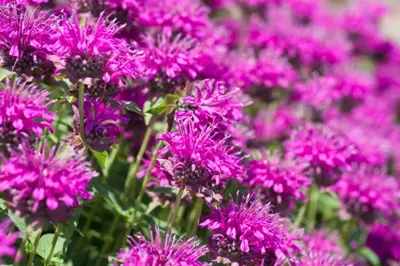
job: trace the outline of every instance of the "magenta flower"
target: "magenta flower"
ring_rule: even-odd
[[[178,186],[185,186],[196,192],[203,193],[207,196],[213,195],[215,192],[224,187],[229,179],[236,179],[241,180],[244,173],[241,165],[241,161],[233,147],[223,145],[225,139],[217,141],[213,139],[214,131],[212,127],[203,128],[203,129],[196,128],[192,120],[178,121],[178,132],[164,133],[159,139],[169,144],[159,153],[164,154],[168,154],[169,157],[164,156],[165,159],[158,159],[162,167],[171,183]]]
[[[276,214],[271,213],[271,206],[268,204],[264,205],[259,200],[255,199],[251,196],[247,196],[242,201],[239,196],[235,203],[231,198],[226,207],[209,207],[213,210],[200,225],[207,228],[215,234],[209,238],[210,257],[216,262],[235,263],[238,265],[274,265],[277,260],[279,252],[287,255],[289,247],[287,240],[285,221]]]
[[[285,158],[296,160],[301,164],[304,164],[305,170],[310,171],[317,184],[321,186],[330,186],[338,181],[342,171],[351,169],[350,164],[355,161],[355,157],[359,152],[355,145],[344,136],[332,130],[325,126],[308,124],[304,127],[293,131],[290,139],[284,142],[284,146],[286,150]]]
[[[371,223],[375,219],[381,215],[387,216],[387,217],[397,212],[400,208],[400,201],[399,182],[394,178],[383,173],[383,170],[373,168],[368,166],[362,165],[357,169],[344,173],[343,177],[332,188],[338,195],[347,211],[356,218],[361,220],[367,223]]]
[[[28,85],[18,80],[14,81],[11,85],[10,80],[6,80],[5,88],[0,91],[0,151],[8,153],[18,145],[24,141],[32,140],[32,138],[41,136],[45,129],[52,131],[53,129],[51,124],[54,118],[54,114],[48,110],[48,106],[53,102],[48,100],[49,93],[45,91],[37,89],[34,85]]]
[[[120,266],[141,266],[154,265],[177,266],[201,266],[206,264],[199,261],[199,258],[207,252],[207,248],[201,246],[193,237],[185,241],[182,237],[178,239],[170,233],[162,237],[159,229],[156,226],[155,233],[149,228],[150,240],[146,240],[144,236],[140,234],[137,235],[138,240],[135,240],[132,236],[129,240],[130,249],[122,250],[118,253],[117,258],[121,262]]]
[[[197,74],[201,69],[201,66],[199,60],[200,51],[197,42],[193,39],[179,35],[173,37],[162,33],[155,36],[148,34],[143,37],[143,41],[145,46],[144,50],[147,68],[146,73],[150,82],[151,87],[158,92],[163,91],[172,92],[178,87],[183,87],[187,80],[191,80],[196,78]]]
[[[17,250],[14,246],[14,245],[16,241],[19,237],[19,233],[15,233],[9,234],[9,230],[11,222],[10,220],[8,220],[0,222],[0,263],[3,263],[2,258],[7,257],[11,257],[16,259],[18,258],[15,258]]]
[[[65,72],[70,80],[75,83],[79,80],[83,80],[87,78],[96,79],[101,79],[107,83],[111,81],[117,82],[120,77],[125,77],[135,78],[140,75],[142,69],[140,64],[141,52],[133,47],[129,47],[127,43],[113,36],[123,27],[116,24],[115,20],[111,21],[109,18],[102,15],[98,18],[95,25],[86,24],[83,28],[80,27],[79,20],[75,13],[69,21],[65,22],[60,29],[60,34],[59,41],[61,46],[58,52],[62,62],[61,70]]]
[[[230,124],[235,122],[233,121],[240,121],[244,116],[242,110],[245,105],[244,101],[240,100],[241,95],[238,88],[229,89],[225,83],[212,80],[205,80],[194,84],[192,90],[192,95],[188,95],[183,98],[179,104],[179,109],[175,116],[179,119],[191,118],[196,122],[200,122],[202,125],[206,125],[219,123]]]
[[[283,139],[288,136],[293,128],[301,124],[301,120],[300,113],[296,109],[289,105],[282,105],[274,109],[262,109],[257,115],[254,120],[253,125],[257,141],[266,142],[275,140],[279,140]]]
[[[329,233],[327,230],[321,229],[319,231],[315,231],[308,235],[303,235],[304,244],[304,248],[306,252],[317,255],[316,257],[326,254],[334,255],[340,257],[345,257],[346,253],[342,249],[339,244],[339,236],[335,233]]]
[[[94,100],[89,97],[86,97],[84,105],[84,109],[85,119],[84,119],[86,138],[86,144],[93,149],[101,152],[109,149],[117,140],[120,135],[123,131],[123,128],[121,124],[125,124],[129,121],[127,118],[119,114],[120,108],[113,108],[108,104],[104,104],[101,99]],[[76,135],[79,135],[80,129],[79,109],[74,105],[74,130]]]
[[[90,199],[92,196],[87,190],[88,183],[98,174],[89,168],[90,166],[83,156],[77,155],[66,147],[57,150],[53,147],[48,152],[46,143],[41,152],[36,151],[27,145],[22,145],[21,149],[13,152],[11,157],[0,166],[0,191],[5,193],[12,207],[18,215],[25,216],[30,220],[44,223],[49,222],[62,223],[68,220],[72,214],[72,210],[80,205],[79,198]]]
[[[397,217],[397,219],[391,219],[388,224],[376,223],[370,228],[366,242],[367,246],[373,250],[377,254],[380,259],[382,264],[386,265],[390,265],[391,260],[394,263],[400,260],[400,222]]]
[[[54,72],[55,68],[53,64],[48,57],[55,54],[57,38],[57,29],[60,23],[59,18],[46,11],[40,11],[36,9],[32,11],[25,7],[14,2],[0,6],[0,53],[2,60],[2,67],[12,71],[30,76],[39,77],[46,75],[50,76]]]
[[[264,152],[260,160],[251,160],[248,166],[248,176],[245,183],[260,193],[265,199],[273,204],[274,210],[276,212],[283,212],[294,208],[296,200],[306,201],[306,197],[304,193],[311,184],[311,180],[302,173],[302,170],[289,162],[281,160],[278,154],[271,154]]]

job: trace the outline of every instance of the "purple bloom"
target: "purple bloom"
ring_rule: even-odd
[[[77,155],[66,147],[57,150],[53,147],[48,151],[45,143],[42,152],[36,151],[27,145],[23,145],[19,151],[14,151],[9,159],[3,162],[0,168],[0,191],[5,193],[12,207],[18,215],[25,216],[32,221],[62,223],[69,219],[72,214],[72,210],[80,205],[79,198],[89,199],[93,196],[86,190],[88,183],[98,174],[89,168],[90,166],[83,156]]]
[[[183,88],[187,80],[191,80],[196,78],[197,74],[201,69],[201,66],[199,60],[200,51],[197,42],[193,39],[179,35],[173,37],[162,33],[154,36],[147,33],[143,38],[145,58],[145,62],[147,69],[146,73],[150,82],[150,86],[157,92],[163,91],[172,92],[179,87]]]
[[[118,253],[117,257],[121,262],[120,266],[141,266],[154,265],[177,266],[201,266],[206,264],[199,261],[199,258],[205,254],[208,250],[203,246],[201,246],[193,237],[185,241],[182,237],[178,239],[170,233],[162,237],[159,229],[156,226],[155,233],[151,230],[149,230],[150,236],[150,241],[146,240],[144,236],[140,234],[137,235],[138,241],[131,237],[129,240],[130,249],[126,250],[122,250]]]
[[[231,124],[235,121],[240,121],[244,116],[242,110],[245,105],[246,104],[239,99],[241,95],[238,88],[229,89],[225,83],[212,80],[205,80],[194,84],[192,90],[192,95],[188,95],[183,98],[179,104],[179,110],[176,114],[177,119],[192,118],[195,122],[199,122],[203,125],[207,125],[221,122],[225,124]]]
[[[49,93],[45,91],[37,89],[34,85],[28,85],[17,80],[11,84],[9,80],[6,80],[5,88],[0,91],[0,151],[8,153],[19,144],[24,141],[32,140],[32,138],[41,136],[46,128],[52,132],[53,129],[51,124],[54,118],[54,114],[48,110],[48,107],[52,102],[47,99]]]
[[[25,74],[29,76],[40,77],[44,75],[50,75],[54,72],[55,68],[53,64],[49,59],[50,56],[55,54],[56,44],[58,35],[57,28],[60,22],[59,18],[46,11],[40,11],[36,9],[32,11],[22,5],[15,3],[11,3],[0,6],[0,55],[2,66],[7,69],[14,71],[20,74]]]
[[[123,131],[123,129],[120,123],[127,124],[128,119],[123,116],[119,115],[120,108],[113,108],[108,104],[104,104],[101,99],[94,100],[89,97],[86,97],[84,105],[85,122],[86,144],[93,149],[99,151],[104,151],[109,149],[117,140],[120,135]],[[74,105],[74,130],[76,135],[79,135],[80,129],[79,109]]]
[[[306,171],[311,171],[311,175],[315,178],[316,183],[321,186],[330,186],[338,181],[342,172],[347,169],[351,169],[350,165],[355,158],[354,156],[359,152],[355,145],[344,136],[332,130],[325,126],[308,124],[306,126],[293,131],[290,139],[284,142],[284,146],[286,150],[286,158],[295,160],[304,165]]]
[[[19,233],[15,233],[9,234],[9,229],[11,222],[10,220],[8,220],[0,222],[0,263],[3,263],[2,258],[7,257],[13,257],[13,259],[16,255],[16,248],[13,246],[18,238],[19,238]]]
[[[238,265],[273,265],[277,260],[279,252],[287,255],[291,245],[287,241],[286,221],[275,214],[271,213],[271,206],[268,204],[264,205],[258,200],[249,195],[243,200],[239,197],[235,203],[231,198],[226,207],[220,207],[216,208],[211,206],[212,212],[200,225],[207,228],[215,234],[209,238],[210,257],[217,262],[234,263]]]
[[[207,196],[213,195],[215,191],[223,188],[229,179],[236,179],[240,180],[244,175],[240,159],[232,147],[224,145],[225,138],[219,141],[213,139],[215,133],[212,127],[203,128],[203,129],[196,128],[192,120],[178,121],[178,132],[164,133],[159,139],[169,144],[159,153],[164,154],[169,153],[169,157],[165,159],[159,159],[160,163],[168,178],[174,185],[181,186],[187,186],[195,192],[199,192],[203,193]]]
[[[260,194],[273,204],[275,212],[280,212],[295,208],[295,200],[306,201],[306,197],[303,192],[306,191],[311,183],[311,180],[302,173],[302,169],[299,168],[287,161],[282,161],[276,153],[272,155],[264,151],[260,160],[251,160],[248,166],[248,176],[245,182],[247,184],[252,188],[260,192]]]
[[[371,223],[375,219],[381,215],[388,216],[392,215],[400,209],[400,203],[399,182],[394,178],[383,173],[383,170],[373,168],[368,166],[362,165],[357,169],[344,173],[343,177],[331,189],[337,192],[340,199],[343,203],[347,211],[356,218],[361,220],[367,223]]]
[[[140,75],[142,68],[140,61],[141,57],[141,52],[129,46],[126,42],[121,39],[114,37],[122,27],[116,24],[115,20],[110,21],[109,18],[102,15],[98,18],[95,25],[86,24],[83,28],[80,27],[79,20],[75,13],[71,19],[63,24],[60,30],[60,36],[59,41],[61,46],[58,52],[62,62],[61,66],[61,70],[65,71],[69,79],[74,83],[80,80],[85,80],[86,78],[97,79],[102,79],[105,83],[112,82],[118,82],[120,77],[126,77],[135,78]]]
[[[391,219],[388,224],[381,224],[379,223],[375,224],[370,228],[366,242],[367,246],[373,250],[377,254],[380,259],[382,264],[387,265],[391,265],[389,261],[395,262],[400,260],[400,222],[397,217],[397,219]]]

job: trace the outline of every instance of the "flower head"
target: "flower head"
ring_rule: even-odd
[[[197,192],[212,193],[219,189],[224,187],[227,181],[235,178],[240,180],[243,175],[243,171],[240,160],[233,148],[224,145],[224,139],[216,142],[213,138],[214,132],[212,127],[202,128],[204,129],[196,128],[192,120],[178,121],[178,132],[165,133],[159,138],[168,144],[161,152],[163,154],[169,153],[169,157],[159,160],[163,169],[166,173],[169,180],[174,184],[180,186],[186,186]]]
[[[52,102],[47,99],[49,93],[45,91],[37,89],[34,85],[28,85],[18,80],[12,82],[6,80],[5,88],[0,90],[0,151],[8,153],[19,144],[24,141],[32,140],[32,137],[38,137],[42,135],[45,129],[52,131],[52,126],[51,124],[54,118],[54,114],[48,110],[48,107]]]
[[[275,211],[278,212],[287,210],[295,207],[295,200],[300,200],[305,201],[306,199],[304,192],[310,186],[311,180],[302,173],[302,170],[286,161],[282,161],[277,154],[272,155],[264,151],[260,160],[251,160],[248,166],[248,176],[245,181],[248,185],[261,193],[266,199],[272,203]]]
[[[5,193],[12,207],[18,215],[26,216],[30,221],[63,223],[72,215],[72,209],[78,207],[80,204],[79,198],[90,199],[91,197],[87,190],[87,186],[91,179],[98,175],[97,173],[90,169],[89,163],[85,161],[84,157],[71,152],[68,147],[64,147],[57,150],[53,147],[48,151],[45,143],[41,152],[34,150],[28,145],[23,145],[19,151],[14,151],[11,157],[0,166],[0,191]]]
[[[133,47],[129,47],[127,43],[123,40],[115,37],[116,33],[122,28],[116,22],[102,15],[98,18],[95,25],[88,23],[81,29],[78,17],[74,14],[71,19],[63,24],[60,30],[60,38],[59,36],[60,48],[57,54],[61,57],[62,65],[62,70],[65,71],[71,81],[76,82],[81,79],[83,80],[87,78],[96,79],[101,79],[105,82],[118,80],[118,77],[125,76],[135,78],[140,75],[141,71],[141,63],[140,65],[141,52]]]
[[[104,151],[110,148],[112,144],[116,142],[123,130],[123,129],[120,123],[126,124],[128,122],[127,118],[119,114],[120,108],[113,108],[108,104],[102,103],[101,99],[94,100],[87,96],[84,103],[84,121],[86,137],[86,143],[92,148],[98,151]],[[75,134],[79,134],[80,130],[80,123],[79,112],[76,106],[74,106],[74,126]]]
[[[366,245],[370,248],[377,254],[380,259],[382,263],[390,265],[390,261],[396,262],[400,260],[400,222],[397,217],[396,219],[391,219],[387,224],[379,223],[372,225],[369,231],[368,236],[366,241]]]
[[[126,250],[121,250],[118,254],[117,258],[122,262],[119,266],[141,266],[154,265],[177,266],[186,266],[191,265],[196,266],[207,265],[199,261],[199,258],[207,252],[206,248],[202,246],[193,238],[184,241],[183,238],[177,238],[170,233],[162,237],[159,229],[155,228],[155,233],[151,230],[149,230],[150,236],[150,241],[146,240],[144,236],[140,234],[137,235],[138,241],[131,237],[129,240],[130,249]]]
[[[354,161],[355,155],[358,154],[358,150],[355,145],[344,136],[332,130],[325,126],[313,125],[309,124],[304,127],[294,130],[291,135],[290,139],[284,142],[284,146],[286,150],[286,158],[296,160],[301,164],[304,164],[305,170],[310,170],[317,184],[324,186],[329,186],[337,182],[340,177],[340,174],[345,170],[351,168],[350,164]]]
[[[50,75],[54,72],[55,68],[53,64],[47,57],[51,55],[54,55],[57,47],[56,43],[58,35],[57,28],[60,23],[59,18],[46,11],[41,11],[37,9],[32,11],[25,7],[14,2],[0,6],[0,60],[3,67],[21,74],[25,74],[31,76],[39,77],[43,75]]]
[[[0,263],[4,263],[1,259],[5,257],[5,256],[10,257],[15,257],[16,253],[16,248],[13,246],[18,238],[19,238],[19,233],[15,233],[9,234],[9,230],[11,222],[10,220],[8,220],[0,222]]]
[[[338,183],[333,186],[331,189],[338,193],[339,198],[342,202],[348,212],[356,218],[368,223],[372,222],[373,220],[381,215],[388,217],[400,209],[400,203],[399,182],[393,177],[385,175],[382,170],[373,168],[368,166],[363,165],[356,169],[345,173]]]
[[[193,118],[195,122],[199,122],[203,125],[206,125],[219,123],[230,124],[235,122],[233,121],[240,121],[244,115],[241,109],[244,107],[245,103],[239,100],[240,94],[238,88],[230,89],[222,82],[218,82],[214,80],[205,80],[198,83],[194,83],[192,90],[192,95],[188,95],[183,98],[179,104],[179,110],[176,115],[177,119]]]
[[[243,199],[239,197],[236,201],[230,200],[227,206],[216,208],[211,206],[212,212],[200,225],[207,228],[215,234],[208,239],[211,259],[221,262],[237,263],[239,265],[249,264],[254,265],[273,265],[277,260],[278,253],[287,254],[289,247],[287,241],[285,221],[276,214],[271,213],[271,205],[267,204],[265,205],[251,196],[248,196]]]

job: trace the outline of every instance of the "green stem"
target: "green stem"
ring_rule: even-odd
[[[62,228],[62,226],[63,225],[59,224],[56,229],[55,233],[53,237],[52,244],[49,254],[45,263],[45,266],[49,265],[53,256],[54,251]]]
[[[130,167],[126,180],[124,190],[124,198],[128,198],[129,194],[132,190],[133,185],[133,181],[135,178],[144,154],[146,150],[152,133],[155,120],[155,116],[153,116],[150,121],[144,136],[140,149],[138,153],[134,164]]]
[[[79,119],[80,125],[79,123],[80,133],[81,139],[83,144],[86,146],[85,126],[84,119],[85,114],[84,113],[84,92],[85,88],[83,83],[79,83],[79,105]]]
[[[97,260],[96,265],[97,266],[101,265],[102,259],[104,259],[101,255],[106,253],[113,241],[113,234],[115,230],[118,223],[119,219],[114,219],[110,228],[109,232],[106,236],[106,240],[99,255]]]
[[[312,230],[315,224],[315,220],[317,212],[318,203],[319,197],[319,193],[318,189],[314,184],[311,188],[311,190],[309,198],[308,219],[307,230],[310,231]]]
[[[27,240],[30,237],[27,235],[25,235],[23,239],[22,239],[18,250],[15,257],[13,266],[18,266],[19,262],[19,258],[22,258],[24,253]]]
[[[80,250],[83,244],[85,239],[88,235],[88,231],[92,222],[95,217],[95,214],[100,207],[101,205],[102,200],[100,197],[96,197],[93,203],[94,205],[91,209],[91,210],[87,218],[82,231],[83,236],[81,236],[76,246],[75,245],[76,250]],[[88,240],[90,243],[90,238]]]
[[[36,252],[38,245],[40,239],[42,234],[42,230],[43,229],[39,228],[37,234],[37,235],[35,239],[33,247],[31,252],[29,258],[27,265],[27,266],[31,266],[34,260],[34,258],[36,254]]]
[[[310,197],[312,189],[312,187],[310,187],[307,193],[307,202],[302,205],[297,216],[295,221],[294,224],[294,225],[297,229],[301,224],[306,212],[308,204],[311,199]]]
[[[168,224],[167,233],[165,234],[169,234],[170,233],[175,221],[176,216],[178,211],[183,194],[184,190],[184,185],[182,185],[179,190],[174,206],[172,210],[171,216]]]
[[[111,152],[110,155],[107,160],[107,163],[104,170],[103,175],[102,181],[104,184],[109,176],[111,167],[113,164],[121,148],[122,143],[124,139],[124,138],[123,134],[121,134],[117,142]]]
[[[197,231],[198,227],[198,221],[200,218],[202,211],[204,200],[203,198],[197,198],[195,203],[194,212],[195,212],[194,215],[192,223],[192,227],[188,236],[191,237],[195,235]]]

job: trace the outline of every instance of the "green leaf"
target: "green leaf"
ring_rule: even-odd
[[[152,106],[147,112],[154,115],[160,115],[168,111],[170,111],[177,107],[176,101],[179,99],[179,96],[171,94],[167,94],[164,100],[157,104],[157,103]]]
[[[124,105],[125,109],[128,109],[126,110],[131,111],[143,116],[142,110],[139,108],[135,102],[129,102]]]
[[[359,253],[369,261],[373,266],[377,266],[380,265],[380,260],[378,256],[372,250],[367,247],[364,247],[360,249]]]
[[[12,72],[2,68],[0,68],[0,81],[1,81],[17,73],[13,72]]]
[[[71,104],[75,102],[78,99],[74,96],[62,96],[60,97],[59,97],[57,101],[60,102],[67,102]]]
[[[21,232],[25,235],[26,235],[27,227],[24,219],[20,217],[17,216],[11,212],[11,210],[8,211],[8,216],[12,221],[14,224],[19,230]]]
[[[52,243],[54,236],[54,234],[45,234],[40,238],[37,249],[37,254],[43,258],[46,260],[50,252],[51,246],[52,248]],[[66,239],[60,236],[59,236],[56,243],[53,255],[53,259],[55,259],[58,261],[55,257],[57,257],[61,256]]]
[[[106,151],[102,152],[94,151],[96,150],[91,150],[97,161],[103,170],[105,169],[106,163],[108,157],[108,153]]]

